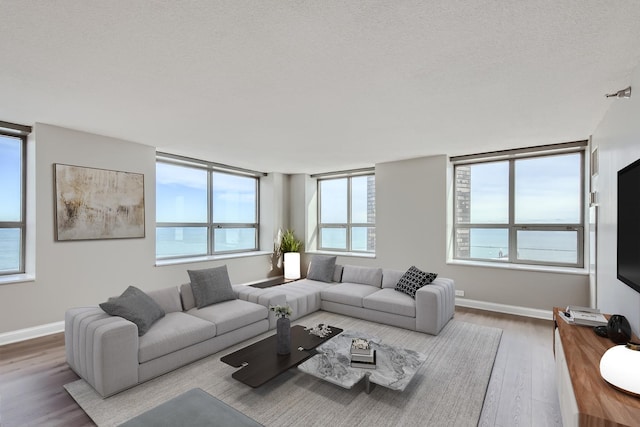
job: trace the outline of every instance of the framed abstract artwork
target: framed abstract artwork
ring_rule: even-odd
[[[144,178],[143,174],[58,164],[54,164],[55,200],[55,237],[57,241],[130,238],[145,238]]]

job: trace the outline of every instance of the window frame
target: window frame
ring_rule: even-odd
[[[471,155],[469,160],[457,161],[452,157],[453,169],[453,225],[452,229],[453,247],[453,260],[484,262],[500,264],[524,265],[579,268],[584,268],[585,259],[585,188],[586,184],[585,169],[585,144],[581,142],[555,145],[547,151],[534,147],[531,152],[527,151],[504,156],[493,153],[489,156]],[[515,185],[515,165],[518,160],[566,155],[568,154],[579,154],[580,175],[579,203],[580,223],[515,223],[516,192]],[[488,163],[504,162],[508,162],[509,174],[508,181],[508,223],[460,223],[457,213],[457,199],[458,189],[457,168],[462,167]],[[575,263],[557,262],[522,259],[518,258],[518,231],[573,231],[577,233],[576,252],[577,259]],[[458,256],[458,231],[464,229],[468,230],[477,229],[507,229],[509,249],[507,259],[498,259]]]
[[[317,215],[318,217],[318,238],[317,242],[318,250],[331,252],[350,253],[375,254],[376,249],[370,250],[354,250],[352,246],[353,240],[353,229],[359,227],[376,229],[376,222],[370,223],[356,223],[352,222],[352,179],[355,178],[372,176],[375,181],[375,172],[367,172],[365,173],[357,173],[345,175],[321,177],[317,179],[318,205]],[[321,185],[322,181],[337,180],[340,179],[347,179],[347,222],[343,223],[322,223],[322,196]],[[322,229],[346,229],[346,249],[328,247],[324,247],[322,241]]]
[[[158,256],[156,243],[156,260],[170,260],[235,254],[259,251],[260,209],[260,176],[266,176],[266,173],[258,172],[180,156],[163,153],[157,153],[156,158],[156,164],[161,163],[177,166],[203,170],[207,172],[207,222],[162,222],[156,221],[156,237],[158,228],[207,228],[207,253],[190,254],[171,256]],[[238,176],[245,178],[251,178],[255,180],[255,223],[245,223],[213,222],[213,173],[219,173]],[[215,251],[215,230],[228,229],[239,229],[237,228],[255,229],[254,247],[249,249],[238,249],[223,251]]]
[[[27,136],[30,132],[32,128],[19,125],[7,126],[11,124],[0,122],[0,135],[11,138],[15,138],[20,140],[21,171],[20,176],[20,195],[21,199],[20,204],[20,221],[0,221],[0,229],[18,228],[20,231],[20,241],[18,269],[14,270],[0,271],[0,276],[8,276],[21,274],[25,274],[26,270],[26,265],[25,261],[26,253],[26,220],[27,210],[26,206],[27,160]]]

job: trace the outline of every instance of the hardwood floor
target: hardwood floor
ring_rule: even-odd
[[[61,386],[77,379],[77,375],[67,366],[65,359],[64,335],[62,333],[9,345],[0,346],[0,427],[19,426],[88,426],[95,425]]]
[[[462,321],[501,328],[503,333],[484,404],[479,426],[498,426],[503,427],[529,426],[533,427],[562,426],[559,402],[555,382],[555,363],[553,353],[553,323],[550,321],[457,307],[455,319]]]
[[[552,322],[473,309],[457,308],[455,318],[462,321],[500,328],[504,331],[485,400],[479,426],[530,426],[534,427],[553,426],[562,426],[555,384],[555,375],[552,345],[553,336]],[[64,334],[56,334],[50,336],[0,347],[0,427],[25,426],[91,426],[95,425],[61,386],[78,378],[65,363]]]

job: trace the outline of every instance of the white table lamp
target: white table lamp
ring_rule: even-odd
[[[285,252],[284,255],[284,278],[293,280],[301,278],[300,269],[300,253],[296,252]]]
[[[609,383],[620,390],[636,395],[640,395],[640,344],[629,343],[626,345],[618,345],[611,348],[605,352],[600,361],[600,372],[602,377]]]

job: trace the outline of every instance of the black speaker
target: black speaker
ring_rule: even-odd
[[[631,327],[626,317],[622,315],[615,314],[610,317],[607,326],[607,330],[608,338],[612,341],[617,344],[626,344],[631,338],[632,333],[631,331]]]

